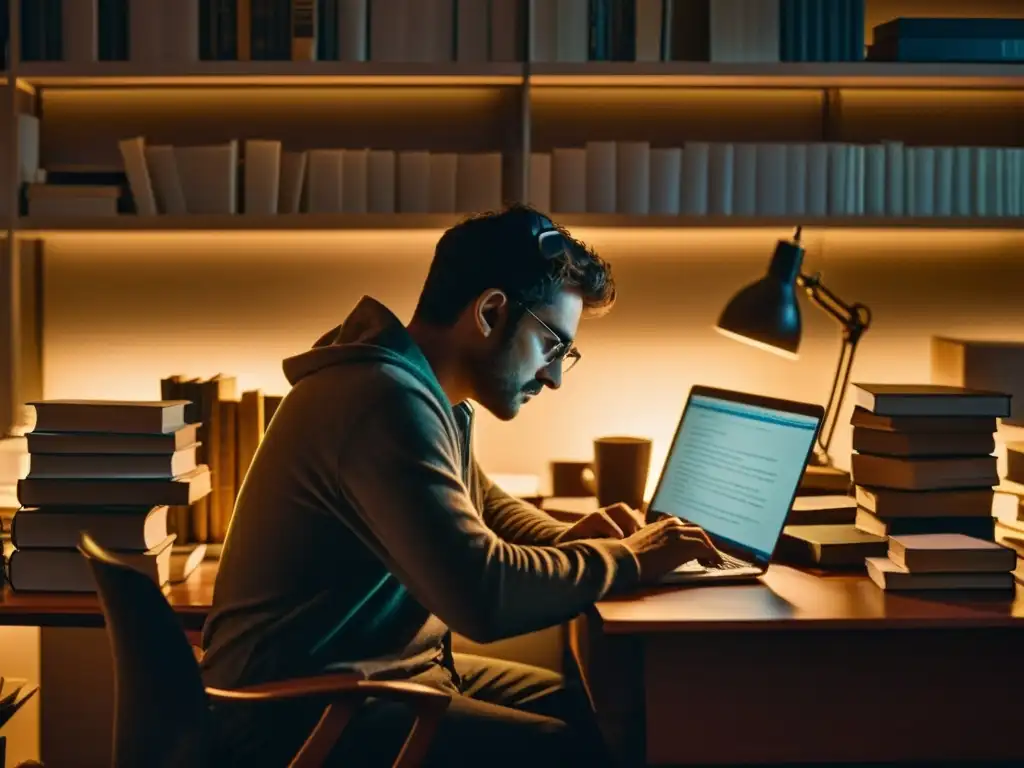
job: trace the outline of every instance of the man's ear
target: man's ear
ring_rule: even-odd
[[[508,299],[502,291],[497,289],[490,289],[479,296],[475,304],[474,318],[478,329],[484,337],[490,337],[500,326],[503,321],[504,314],[501,310],[508,304]]]

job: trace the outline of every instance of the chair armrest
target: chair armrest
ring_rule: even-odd
[[[360,697],[379,696],[410,702],[450,701],[450,694],[421,684],[401,681],[384,681],[366,680],[361,675],[350,673],[337,674],[328,674],[271,682],[235,689],[206,688],[207,695],[216,700],[247,701],[270,701],[312,697],[335,696],[341,694],[352,694]]]

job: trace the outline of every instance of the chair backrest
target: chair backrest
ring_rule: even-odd
[[[150,577],[122,562],[83,532],[78,548],[86,558],[95,580],[114,659],[115,680],[114,767],[125,768],[204,764],[209,747],[209,726],[208,703],[197,663],[180,623],[160,589]]]

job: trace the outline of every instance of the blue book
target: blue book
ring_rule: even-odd
[[[860,61],[864,60],[865,44],[865,0],[848,0],[850,6],[848,10],[847,42],[848,61]]]
[[[932,63],[1009,63],[1024,62],[1024,39],[984,39],[918,38],[891,40],[871,45],[872,60],[885,61]]]
[[[891,38],[947,38],[970,39],[992,38],[1001,39],[1024,39],[1024,19],[1018,18],[913,18],[899,17],[873,27],[873,42]]]

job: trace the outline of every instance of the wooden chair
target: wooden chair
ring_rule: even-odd
[[[415,715],[413,726],[395,762],[395,768],[409,768],[420,764],[451,698],[441,691],[415,683],[370,681],[355,673],[333,674],[266,683],[233,690],[204,687],[196,659],[179,621],[158,586],[146,575],[125,564],[83,532],[78,549],[85,556],[94,575],[114,658],[115,680],[114,767],[119,768],[153,768],[182,765],[209,766],[216,762],[210,705],[213,701],[264,702],[303,698],[324,701],[324,713],[289,766],[305,768],[322,764],[360,704],[369,696],[398,700],[408,705]]]

